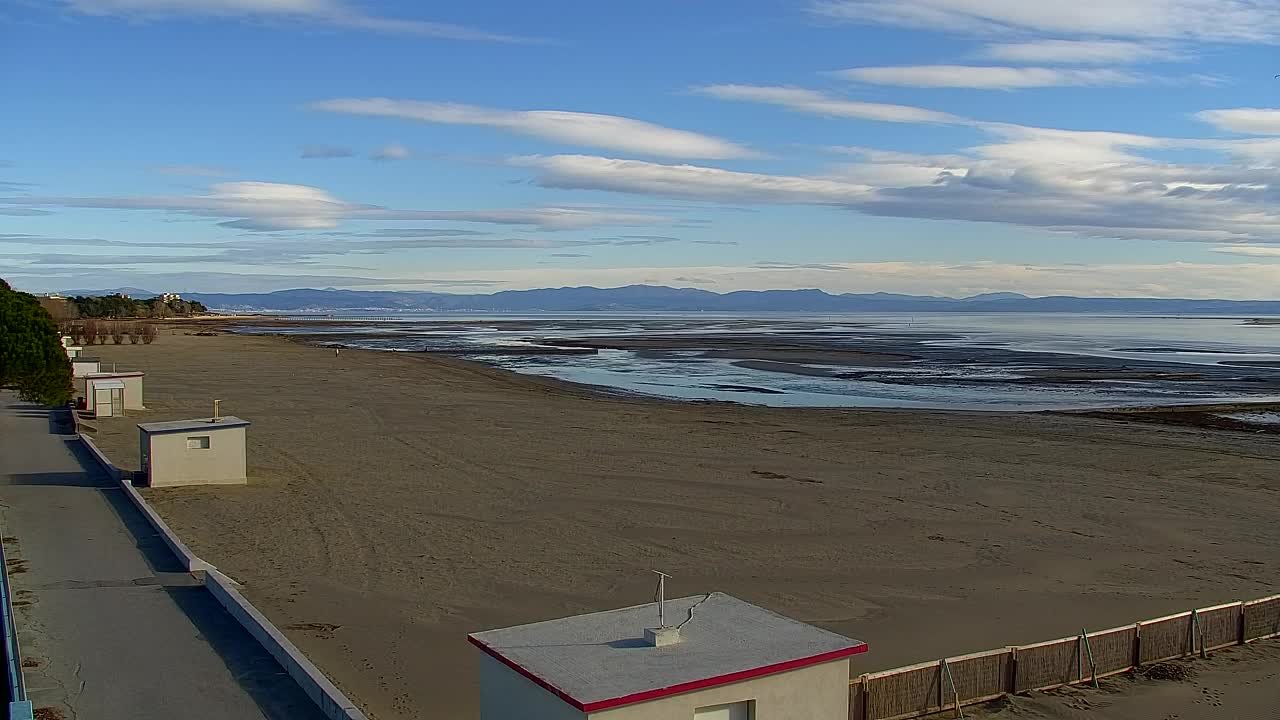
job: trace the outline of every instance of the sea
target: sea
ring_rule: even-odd
[[[291,317],[297,323],[241,327],[241,333],[303,333],[316,343],[392,351],[447,353],[522,373],[557,378],[609,392],[696,401],[707,400],[787,407],[856,407],[954,409],[982,411],[1085,409],[1280,402],[1280,319],[1233,316],[1160,316],[1006,313],[978,314],[940,313],[823,314],[811,313],[598,313],[438,313]],[[873,353],[865,360],[850,364],[817,356],[825,351]],[[1252,423],[1280,423],[1276,411],[1242,408]],[[792,358],[767,351],[791,347]],[[879,362],[881,355],[903,359]],[[747,363],[757,354],[765,361]]]

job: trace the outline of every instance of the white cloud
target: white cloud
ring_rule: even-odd
[[[379,161],[391,161],[408,159],[411,155],[411,151],[403,145],[394,143],[384,146],[371,155],[371,159]]]
[[[973,33],[998,33],[1014,31],[1032,31],[1050,34],[1113,38],[1192,39],[1208,41],[1273,43],[1280,39],[1280,6],[1272,0],[1077,0],[1073,2],[1053,2],[1049,0],[815,0],[810,7],[818,15],[850,23],[887,25],[943,31]]]
[[[1217,253],[1237,255],[1252,257],[1273,257],[1280,258],[1280,247],[1276,246],[1253,246],[1231,245],[1226,245],[1218,247],[1212,248],[1212,251]]]
[[[517,111],[479,107],[471,105],[376,98],[342,98],[313,103],[310,109],[347,114],[386,117],[432,123],[489,127],[560,143],[618,150],[671,158],[720,159],[748,157],[754,155],[750,150],[725,140],[694,132],[669,128],[630,118],[609,115],[551,110]]]
[[[150,19],[180,16],[293,20],[342,28],[465,41],[514,42],[532,42],[528,39],[450,24],[370,15],[358,10],[356,6],[340,0],[65,0],[66,5],[73,10],[88,15]]]
[[[692,165],[671,165],[579,155],[525,157],[514,161],[537,169],[536,182],[547,187],[601,190],[688,199],[751,203],[834,205],[873,215],[1001,223],[1096,237],[1174,241],[1280,243],[1280,209],[1275,201],[1280,182],[1280,140],[1269,146],[1239,145],[1235,142],[1162,138],[1122,133],[1074,131],[993,123],[974,123],[992,139],[958,154],[931,156],[845,148],[861,160],[840,166],[821,178],[737,172]],[[1180,164],[1149,158],[1144,153],[1173,149],[1200,149],[1220,154],[1217,164]],[[1270,161],[1263,160],[1262,146],[1275,152]]]
[[[964,122],[961,118],[947,113],[911,106],[854,101],[834,97],[812,90],[790,87],[727,84],[706,86],[695,88],[694,92],[718,99],[774,105],[801,112],[831,117],[839,117],[887,122],[910,123],[949,123]]]
[[[215,184],[203,195],[87,197],[25,196],[0,198],[0,205],[35,206],[55,206],[79,208],[162,211],[224,220],[221,226],[251,231],[331,229],[348,220],[392,221],[449,221],[531,226],[543,230],[575,229],[600,226],[640,226],[673,224],[678,220],[666,216],[624,210],[551,207],[485,210],[401,210],[344,201],[317,187],[265,182],[232,182]]]
[[[1065,69],[1033,67],[930,65],[923,66],[863,67],[838,71],[834,74],[846,79],[872,84],[930,88],[964,88],[1005,90],[1062,86],[1106,86],[1139,84],[1144,78],[1132,73],[1110,69]]]
[[[1197,113],[1196,117],[1222,130],[1239,133],[1273,135],[1280,135],[1280,109],[1248,108],[1208,110]]]
[[[556,155],[552,156],[529,156],[513,159],[514,164],[538,168],[538,183],[547,187],[602,190],[701,200],[797,204],[850,204],[865,196],[872,188],[843,180],[784,176],[730,171],[716,168],[688,165],[670,165],[639,161],[580,155]]]
[[[987,44],[983,52],[984,57],[996,60],[1025,63],[1086,64],[1121,64],[1160,61],[1177,61],[1187,59],[1184,54],[1164,44],[1125,41],[1042,39],[1032,41],[992,43]]]

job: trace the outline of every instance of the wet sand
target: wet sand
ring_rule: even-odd
[[[245,584],[248,596],[375,718],[473,718],[477,712],[476,658],[466,632],[645,602],[652,595],[650,568],[671,572],[670,592],[682,595],[719,590],[869,642],[873,650],[856,661],[855,673],[1107,627],[1203,605],[1278,593],[1280,452],[1271,435],[1083,416],[790,409],[625,398],[430,354],[323,349],[272,337],[183,335],[195,328],[173,326],[152,345],[94,346],[92,353],[123,368],[146,370],[146,413],[99,423],[96,436],[118,465],[137,464],[136,422],[208,416],[213,398],[222,398],[224,411],[250,420],[250,486],[145,491],[164,517],[198,554]]]

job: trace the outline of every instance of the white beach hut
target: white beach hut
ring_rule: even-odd
[[[142,475],[151,487],[218,484],[247,484],[246,429],[251,423],[233,416],[138,424]]]
[[[542,720],[848,720],[850,656],[866,651],[867,644],[785,617],[719,592],[666,601],[663,614],[675,624],[652,628],[659,616],[655,603],[472,634],[468,640],[480,650],[481,720],[518,718]]]
[[[100,361],[96,358],[77,356],[71,360],[73,368],[73,377],[78,378],[83,378],[92,373],[96,373],[100,372]]]
[[[143,383],[144,373],[140,371],[132,372],[101,372],[91,373],[85,376],[86,396],[89,409],[93,409],[95,394],[93,389],[109,381],[119,381],[123,386],[121,410],[145,410],[143,390]]]

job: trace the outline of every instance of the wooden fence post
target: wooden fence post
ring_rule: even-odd
[[[870,708],[869,679],[867,674],[863,674],[860,678],[862,701],[862,712],[860,720],[872,720]]]
[[[1136,669],[1140,668],[1141,664],[1141,636],[1142,622],[1135,623],[1135,629],[1133,653],[1133,668]]]
[[[1009,670],[1007,682],[1007,690],[1008,694],[1016,694],[1017,686],[1017,665],[1018,659],[1016,646],[1009,646],[1010,657]]]
[[[1239,606],[1238,623],[1238,644],[1243,645],[1247,643],[1246,633],[1245,610],[1246,604],[1242,601]]]

